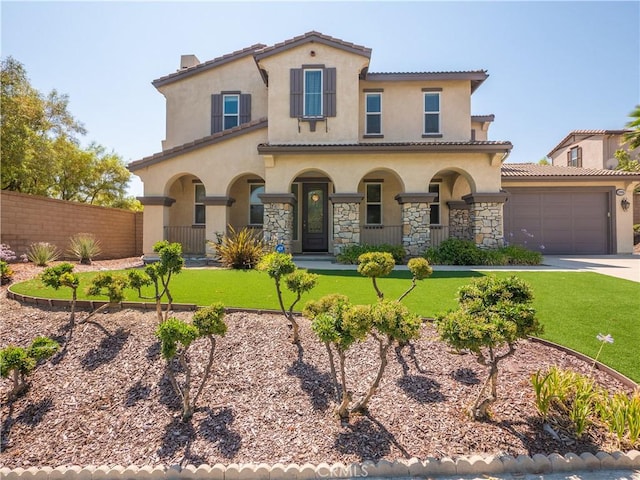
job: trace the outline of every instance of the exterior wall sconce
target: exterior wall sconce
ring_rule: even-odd
[[[624,211],[626,212],[629,208],[630,207],[630,203],[626,197],[622,199],[620,204],[623,210]]]

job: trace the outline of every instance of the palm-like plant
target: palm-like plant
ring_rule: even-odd
[[[631,150],[640,147],[640,104],[635,106],[635,109],[631,112],[629,116],[632,119],[625,126],[633,131],[626,133],[623,137],[624,141],[628,144],[628,148]]]

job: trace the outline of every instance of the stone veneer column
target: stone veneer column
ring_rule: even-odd
[[[405,193],[399,194],[394,197],[402,207],[402,239],[403,245],[408,255],[412,257],[421,255],[430,245],[430,205],[436,197],[436,193]]]
[[[360,243],[360,204],[365,195],[358,193],[336,193],[328,195],[333,207],[333,251],[334,255],[338,255],[347,246]]]
[[[293,207],[296,200],[294,195],[290,193],[280,194],[270,194],[265,193],[258,196],[262,201],[264,206],[263,237],[266,244],[269,250],[274,250],[277,244],[283,244],[286,252],[290,254],[292,250],[293,234]]]
[[[469,219],[472,239],[478,247],[486,249],[500,247],[504,245],[503,221],[503,205],[507,198],[508,193],[476,193],[467,195],[462,197],[464,201],[470,205],[470,212]]]
[[[155,243],[164,239],[164,227],[168,226],[169,218],[169,209],[176,200],[166,196],[146,196],[137,198],[145,208],[145,213],[143,216],[143,254],[146,259],[152,259],[159,257],[153,250]]]
[[[466,240],[471,240],[470,221],[470,205],[463,201],[448,201],[447,204],[449,208],[449,238],[454,238]]]

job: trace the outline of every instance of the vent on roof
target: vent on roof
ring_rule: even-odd
[[[185,69],[198,65],[200,62],[198,58],[194,55],[193,54],[190,54],[186,55],[181,55],[180,68],[181,69]]]

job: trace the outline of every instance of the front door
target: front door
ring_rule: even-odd
[[[327,212],[328,206],[327,193],[328,189],[326,183],[303,183],[302,226],[302,250],[305,252],[328,252],[328,217]]]

